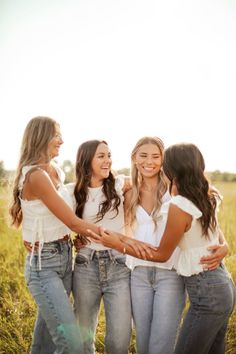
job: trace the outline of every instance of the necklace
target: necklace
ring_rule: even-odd
[[[98,196],[101,192],[102,186],[100,187],[93,188],[89,187],[89,198],[91,202],[95,202]]]

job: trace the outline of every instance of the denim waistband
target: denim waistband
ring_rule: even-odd
[[[63,243],[69,243],[67,242],[71,241],[70,235],[65,235],[65,236],[59,239],[52,241],[48,242],[44,242],[44,246],[46,243],[46,245],[48,244]]]
[[[80,249],[79,253],[82,254],[86,255],[90,260],[97,259],[105,258],[108,259],[112,260],[117,256],[122,255],[121,253],[117,251],[112,249],[104,250],[94,250],[86,247],[81,249]]]

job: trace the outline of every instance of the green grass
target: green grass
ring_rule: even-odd
[[[24,268],[25,250],[22,241],[20,231],[16,231],[8,226],[7,217],[6,213],[8,205],[7,191],[0,188],[0,324],[0,354],[28,354],[31,341],[35,317],[36,309],[34,302],[26,287],[24,280]],[[219,217],[222,228],[231,250],[226,258],[225,262],[236,283],[236,183],[222,183],[217,185],[224,197]],[[227,335],[227,354],[236,354],[236,312],[235,310],[230,319]],[[104,312],[102,306],[98,324],[96,343],[97,353],[104,353]],[[132,341],[130,348],[130,353],[135,353],[135,335],[133,331]]]

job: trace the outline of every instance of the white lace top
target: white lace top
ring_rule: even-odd
[[[115,187],[117,192],[121,199],[121,202],[118,209],[118,213],[116,216],[116,211],[110,210],[105,214],[102,220],[96,224],[105,228],[105,229],[109,229],[121,233],[125,233],[124,226],[124,213],[123,200],[124,202],[123,193],[124,179],[122,175],[118,175],[120,176],[116,176],[115,183]],[[102,185],[101,187],[89,188],[88,197],[87,201],[85,205],[82,218],[87,221],[91,223],[96,223],[96,216],[99,209],[99,204],[106,199],[102,191]],[[109,248],[97,243],[90,241],[92,242],[85,247],[95,250],[105,250]],[[74,211],[76,206],[75,199],[73,193],[75,184],[71,183],[67,185],[67,188],[70,193],[73,200],[74,206]]]
[[[70,229],[57,218],[46,206],[41,200],[27,200],[20,198],[23,217],[22,226],[22,233],[23,239],[29,242],[33,243],[37,241],[39,242],[38,252],[40,257],[41,252],[44,242],[49,242],[57,240],[70,233]],[[68,205],[72,208],[72,204],[70,196],[64,184],[64,174],[62,170],[56,165],[54,165],[57,171],[60,181],[58,188],[58,192]],[[19,184],[19,189],[21,193],[24,184],[25,178],[27,174],[31,169],[37,166],[24,166],[22,169],[22,173]],[[33,246],[32,254],[33,256],[34,248]]]
[[[165,229],[166,222],[166,218],[159,212],[156,229],[153,219],[152,215],[150,215],[144,210],[142,206],[138,205],[136,212],[136,221],[133,230],[133,237],[138,240],[151,244],[155,246],[159,246],[163,233]],[[157,267],[165,269],[172,269],[178,257],[179,250],[177,248],[167,262],[160,263],[156,262],[148,261],[136,258],[132,256],[127,255],[126,265],[132,270],[137,266],[142,266]],[[163,203],[167,202],[171,198],[169,193],[166,192],[162,200]]]
[[[210,254],[210,251],[207,250],[207,246],[219,244],[219,236],[217,230],[214,232],[209,231],[209,239],[202,235],[202,230],[200,222],[198,219],[201,217],[202,213],[191,201],[184,197],[179,195],[171,198],[169,202],[162,205],[161,211],[166,221],[170,203],[175,205],[184,211],[192,216],[192,223],[190,229],[186,232],[184,234],[181,240],[178,245],[180,249],[179,256],[175,266],[178,274],[185,276],[190,276],[204,271],[203,266],[199,263],[202,256],[206,256]]]

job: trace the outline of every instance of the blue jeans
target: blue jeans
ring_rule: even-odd
[[[74,354],[83,353],[79,328],[68,296],[71,290],[72,272],[72,256],[71,241],[56,241],[44,244],[41,255],[42,269],[39,271],[38,254],[34,255],[30,266],[30,255],[28,255],[26,260],[25,275],[27,284],[38,306],[38,317],[36,321],[33,343],[31,353],[49,353],[55,349],[54,354]],[[46,334],[46,341],[41,335]],[[54,344],[53,349],[52,340]]]
[[[175,350],[175,354],[221,354],[225,353],[225,337],[229,318],[234,306],[235,298],[235,288],[230,276],[222,265],[215,270],[202,272],[199,274],[184,278],[190,302],[190,306],[185,318]]]
[[[168,270],[155,267],[142,266],[138,266],[131,272],[131,292],[133,316],[136,330],[136,342],[138,354],[173,354],[178,328],[180,322],[181,316],[185,303],[185,291],[183,279],[177,275],[176,270]]]
[[[76,256],[73,279],[73,291],[75,311],[78,318],[84,343],[84,348],[85,354],[95,353],[95,347],[94,343],[100,305],[102,298],[104,303],[106,325],[105,344],[105,349],[107,354],[127,354],[130,342],[131,334],[131,310],[130,287],[130,271],[125,264],[125,256],[117,251],[113,250],[95,251],[88,248],[82,248]]]

